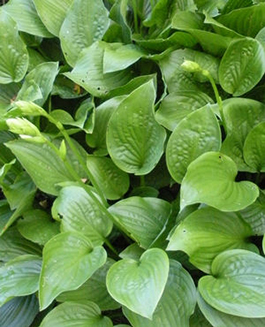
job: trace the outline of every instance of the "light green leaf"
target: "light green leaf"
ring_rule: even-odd
[[[28,66],[29,57],[27,51],[26,46],[20,37],[18,31],[17,26],[15,22],[1,7],[0,14],[0,37],[1,41],[0,50],[0,84],[7,84],[13,82],[20,82],[26,73]]]
[[[220,253],[214,260],[212,264],[212,276],[205,276],[200,279],[198,287],[200,293],[206,302],[216,309],[225,313],[242,317],[251,318],[265,318],[265,291],[264,287],[265,277],[265,258],[255,253],[244,250],[230,250]]]
[[[0,323],[1,327],[26,327],[30,326],[38,312],[38,300],[35,294],[23,297],[18,297],[14,298],[3,305],[0,309]]]
[[[30,34],[42,37],[53,37],[53,35],[49,33],[45,26],[44,26],[37,13],[34,5],[33,0],[11,0],[2,8],[16,21],[19,30]]]
[[[102,0],[95,0],[91,1],[83,0],[74,0],[70,8],[67,12],[66,17],[62,24],[59,36],[60,37],[62,50],[67,61],[73,68],[81,51],[85,48],[91,45],[96,41],[101,40],[109,25],[110,21],[108,17],[108,12]]]
[[[107,256],[105,250],[100,245],[94,248],[88,238],[77,232],[66,232],[57,235],[45,244],[43,252],[43,264],[40,278],[39,295],[40,309],[43,310],[60,294],[65,291],[74,290],[83,284],[86,280],[92,276],[94,272],[104,264]]]
[[[190,323],[189,327],[213,327],[213,325],[209,323],[209,322],[202,313],[200,309],[199,310],[198,305],[196,305],[195,310],[193,314],[190,319]]]
[[[235,178],[237,174],[237,167],[233,160],[224,154],[217,152],[209,152],[202,155],[191,163],[188,168],[185,176],[182,182],[181,189],[181,209],[188,205],[196,203],[204,203],[217,209],[223,211],[236,211],[244,209],[255,201],[259,194],[259,190],[256,184],[248,181],[235,182]]]
[[[114,264],[110,269],[108,273],[106,282],[108,291],[114,299],[134,312],[149,319],[152,319],[155,310],[164,290],[167,281],[169,270],[169,261],[165,252],[161,249],[153,248],[144,252],[139,261],[137,261],[130,259],[124,259]]]
[[[46,315],[41,324],[40,327],[49,327],[53,326],[60,327],[72,326],[79,327],[112,327],[113,325],[110,319],[102,315],[99,307],[95,303],[88,301],[80,303],[76,302],[66,302],[58,306]]]
[[[150,247],[165,229],[168,220],[171,213],[171,205],[165,200],[154,198],[130,197],[120,201],[111,206],[108,210],[113,215],[114,219],[128,231],[133,239],[137,241],[141,247],[146,248]]]
[[[2,230],[7,222],[11,216],[12,215],[12,211],[11,211],[7,201],[6,199],[2,199],[1,201],[0,199],[0,230]]]
[[[0,286],[1,290],[0,299],[0,306],[1,306],[12,298],[18,296],[25,296],[34,293],[38,290],[38,284],[41,267],[42,262],[40,257],[33,255],[22,255],[10,261],[0,268]]]
[[[56,184],[66,181],[72,181],[73,178],[66,169],[64,163],[55,153],[52,148],[45,144],[41,144],[31,143],[21,139],[17,140],[6,143],[6,145],[14,154],[31,177],[34,182],[38,188],[44,192],[54,195],[58,195],[58,189],[56,188]]]
[[[74,0],[63,0],[65,1],[57,0],[33,0],[35,6],[39,16],[49,32],[58,37],[61,26],[66,16],[67,12],[72,4]]]
[[[156,120],[162,125],[171,131],[175,129],[181,121],[185,117],[192,112],[204,106],[209,103],[213,103],[213,100],[205,93],[198,91],[193,91],[187,90],[185,91],[173,92],[166,96],[161,102],[159,109],[156,111],[155,116]]]
[[[19,232],[27,239],[33,242],[38,244],[43,245],[48,241],[54,236],[59,233],[59,223],[55,221],[52,221],[52,219],[48,213],[42,210],[38,209],[34,209],[27,212],[23,215],[23,219],[19,220],[17,226]]]
[[[207,319],[211,322],[212,326],[219,327],[263,327],[265,323],[265,318],[246,318],[224,313],[215,309],[205,302],[202,297],[198,294],[197,300],[200,308],[203,313]]]
[[[257,247],[253,244],[246,240],[253,235],[252,229],[246,224],[244,220],[239,217],[234,213],[225,213],[210,207],[206,207],[195,211],[181,222],[170,236],[167,250],[180,250],[185,252],[189,255],[189,259],[191,263],[201,270],[207,273],[210,273],[211,264],[214,258],[220,253],[229,249],[240,248],[256,252],[258,252]]]
[[[219,75],[220,83],[223,89],[234,96],[240,96],[251,90],[261,79],[265,72],[265,53],[263,47],[257,40],[249,38],[245,38],[243,39],[234,41],[230,45],[222,58],[219,69]]]
[[[23,237],[22,236],[15,227],[10,227],[0,238],[0,260],[3,262],[8,262],[19,256],[28,254],[41,256],[42,251],[40,247],[38,245],[31,242],[27,240]]]
[[[8,84],[0,84],[0,116],[5,113],[6,109],[8,109],[9,108],[11,103],[11,99],[15,99],[16,96],[20,88],[20,87],[19,83],[12,83]]]
[[[191,113],[179,123],[171,135],[168,142],[166,150],[166,158],[168,170],[175,181],[181,183],[186,173],[188,167],[190,163],[204,153],[210,151],[216,151],[220,150],[221,144],[221,131],[216,116],[208,106],[206,106]]]
[[[136,243],[133,243],[128,246],[121,252],[119,253],[119,257],[123,259],[128,258],[128,259],[132,259],[136,261],[140,259],[141,255],[143,254],[145,250],[142,248]]]
[[[105,237],[111,232],[112,227],[112,223],[110,220],[98,205],[84,189],[79,186],[67,186],[62,189],[54,203],[52,209],[52,214],[55,219],[59,217],[62,219],[61,224],[61,231],[65,232],[68,231],[78,231],[87,236],[94,245],[101,245],[104,241]]]
[[[260,2],[259,1],[247,0],[228,0],[225,5],[223,9],[222,10],[222,14],[224,15],[229,13],[234,10],[247,7],[251,7],[254,3]]]
[[[129,310],[125,306],[123,309],[124,314],[134,327],[161,327],[163,324],[163,327],[189,327],[189,319],[194,310],[196,301],[196,291],[194,283],[191,277],[185,269],[183,269],[180,263],[170,259],[170,268],[167,282],[162,296],[153,315],[152,321],[137,314]]]
[[[106,287],[106,275],[109,269],[115,262],[113,259],[108,258],[105,264],[101,267],[83,284],[77,289],[72,291],[66,292],[61,293],[56,299],[56,301],[61,302],[66,302],[73,301],[78,302],[91,301],[95,303],[99,306],[101,310],[114,310],[119,308],[120,304],[115,301],[109,294]]]
[[[115,200],[119,199],[128,191],[129,185],[129,176],[123,171],[118,168],[113,162],[110,158],[103,157],[89,156],[87,159],[87,166],[89,170],[97,182],[100,188],[107,199],[111,200]]]
[[[112,90],[127,83],[130,80],[131,76],[130,70],[123,70],[119,72],[115,72],[109,73],[104,74],[103,67],[103,61],[105,48],[109,45],[104,42],[98,41],[93,43],[90,47],[84,49],[81,53],[72,71],[63,74],[73,81],[81,86],[87,91],[93,95],[97,97],[104,97]]]
[[[255,170],[247,165],[244,160],[243,155],[243,150],[245,141],[249,132],[259,123],[265,120],[265,105],[262,103],[255,100],[243,98],[231,98],[223,101],[223,110],[224,120],[227,131],[226,139],[224,141],[222,145],[221,151],[233,159],[237,165],[239,171],[248,171],[253,172]]]
[[[243,153],[245,162],[253,169],[258,172],[265,172],[265,160],[264,156],[265,148],[265,122],[262,122],[257,125],[251,130],[247,136],[244,144]]]
[[[26,77],[20,90],[17,96],[16,101],[22,100],[27,101],[34,101],[37,105],[42,106],[47,99],[52,89],[55,78],[58,73],[58,62],[46,62],[40,64],[30,71]],[[29,93],[29,89],[33,87],[35,91],[36,86],[36,91]]]
[[[148,173],[155,167],[163,153],[163,148],[166,136],[166,132],[155,120],[154,115],[155,89],[152,80],[133,91],[119,106],[110,119],[107,132],[107,146],[110,155],[113,161],[118,167],[126,172],[138,175],[143,175]]]

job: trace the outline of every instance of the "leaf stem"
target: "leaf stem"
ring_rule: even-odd
[[[138,22],[137,7],[137,0],[133,0],[133,5],[134,19],[134,23],[135,33],[139,33]]]

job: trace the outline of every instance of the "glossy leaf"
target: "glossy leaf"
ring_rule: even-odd
[[[63,1],[57,0],[33,0],[35,6],[39,16],[49,32],[58,37],[61,26],[66,16],[66,14],[74,0],[66,0],[62,2]]]
[[[62,293],[55,299],[59,302],[66,302],[73,301],[78,302],[91,301],[95,303],[99,306],[101,310],[114,310],[120,307],[120,304],[115,301],[109,294],[106,287],[106,275],[109,269],[115,262],[115,261],[109,258],[104,265],[97,270],[88,280],[77,289],[72,291]]]
[[[141,257],[139,261],[137,261],[130,259],[124,259],[114,264],[110,269],[108,273],[106,282],[108,291],[114,299],[134,312],[149,319],[152,319],[155,310],[164,290],[167,281],[169,270],[169,261],[165,252],[160,249],[154,248],[146,251]]]
[[[200,293],[206,302],[211,304],[216,309],[225,313],[242,317],[251,318],[265,318],[265,306],[264,287],[263,287],[265,279],[265,259],[260,255],[244,250],[229,250],[218,255],[214,260],[212,264],[212,276],[205,276],[201,278],[198,285]]]
[[[34,293],[38,290],[38,284],[42,261],[40,257],[32,255],[24,255],[16,258],[10,261],[0,268],[0,285],[1,289],[0,300],[0,306],[14,297],[19,296],[25,296]]]
[[[128,231],[132,238],[136,240],[142,248],[146,248],[150,247],[163,231],[164,231],[171,212],[171,205],[162,199],[152,198],[131,197],[120,201],[111,206],[108,210],[113,216],[116,221]],[[149,233],[146,233],[147,229]]]
[[[230,45],[222,58],[219,69],[219,73],[220,83],[223,89],[227,92],[233,94],[233,96],[240,96],[251,90],[261,79],[265,71],[265,53],[263,47],[257,40],[249,38],[235,41]]]
[[[61,231],[65,232],[70,231],[82,232],[82,234],[86,235],[94,245],[100,245],[104,242],[104,238],[111,232],[112,227],[112,223],[96,202],[94,200],[84,189],[79,186],[66,186],[60,191],[59,195],[53,204],[52,211],[53,217],[56,219],[61,218]]]
[[[98,40],[101,40],[109,25],[108,12],[102,0],[95,0],[91,2],[84,0],[74,0],[70,8],[67,13],[66,17],[62,24],[59,36],[61,41],[61,46],[65,57],[68,63],[72,66],[74,66],[81,51],[85,48],[89,46],[94,42]]]
[[[111,200],[115,200],[119,199],[128,191],[129,185],[129,176],[125,172],[121,170],[113,163],[111,159],[104,157],[89,156],[87,159],[87,165],[89,170],[97,182],[100,188],[107,199]]]
[[[248,250],[258,252],[256,246],[246,240],[253,235],[252,229],[246,224],[244,220],[240,218],[234,213],[224,213],[213,208],[207,207],[195,211],[181,222],[170,236],[167,250],[182,251],[186,252],[189,256],[190,262],[198,268],[206,273],[210,273],[212,260],[220,253],[229,249],[239,248]]]
[[[243,151],[244,158],[246,163],[253,169],[258,172],[265,172],[265,160],[264,156],[265,146],[265,122],[262,122],[254,127],[249,133],[245,141]]]
[[[127,83],[130,79],[131,75],[129,70],[123,70],[119,72],[104,73],[103,63],[104,53],[106,46],[105,42],[99,41],[94,43],[89,47],[84,49],[81,53],[72,71],[64,74],[66,76],[76,83],[83,87],[86,90],[93,95],[99,97],[104,97],[112,90]]]
[[[34,5],[33,0],[10,0],[3,8],[16,22],[20,31],[26,32],[30,34],[35,35],[42,37],[54,37],[48,31],[40,19],[37,13]]]
[[[47,327],[54,326],[63,327],[73,325],[77,327],[112,327],[113,325],[111,321],[108,317],[104,317],[101,313],[100,309],[96,304],[92,302],[87,301],[82,303],[74,302],[67,302],[60,305],[53,309],[43,320],[40,327]]]
[[[76,289],[84,283],[88,278],[92,276],[94,272],[104,264],[106,260],[106,252],[100,245],[94,248],[88,238],[77,232],[66,232],[57,235],[48,242],[45,245],[43,252],[43,264],[40,278],[39,291],[39,295],[40,309],[43,310],[62,292]]]
[[[227,135],[222,145],[221,151],[235,161],[239,171],[249,171],[253,173],[254,169],[248,166],[245,162],[243,156],[243,150],[245,141],[248,134],[259,122],[265,121],[265,108],[264,104],[258,101],[250,99],[240,98],[233,98],[223,101],[223,111],[225,124],[227,131]],[[235,134],[235,130],[237,131]]]
[[[162,296],[153,315],[153,317],[151,321],[129,310],[125,307],[122,309],[125,315],[134,327],[160,327],[162,322],[164,327],[189,327],[189,318],[194,310],[196,301],[195,297],[196,291],[195,286],[191,277],[185,269],[183,269],[180,263],[170,259],[170,268],[167,282]]]
[[[26,46],[19,35],[16,23],[5,11],[1,10],[0,13],[0,37],[1,41],[0,50],[0,84],[7,84],[13,82],[20,82],[26,73],[28,66],[28,61],[29,59],[27,51]]]
[[[59,233],[59,223],[55,221],[52,221],[52,219],[48,213],[44,211],[39,209],[35,209],[27,212],[23,215],[23,219],[18,221],[17,227],[20,233],[27,239],[33,242],[38,244],[43,245],[48,241],[54,236]]]
[[[259,194],[259,190],[256,184],[246,181],[236,182],[235,178],[237,174],[237,168],[235,162],[227,156],[218,152],[209,152],[202,155],[191,163],[188,168],[185,176],[182,182],[181,189],[181,209],[188,205],[196,203],[204,203],[217,209],[223,211],[236,211],[244,209],[255,201]]]
[[[163,153],[163,147],[166,135],[165,131],[154,119],[153,109],[155,98],[155,90],[152,80],[133,91],[120,105],[111,117],[107,132],[107,147],[110,155],[113,161],[118,167],[126,172],[138,175],[142,175],[146,174],[152,170],[158,162]]]
[[[1,327],[18,327],[16,326],[25,327],[29,327],[33,321],[38,312],[38,302],[37,298],[35,294],[23,297],[17,297],[12,299],[4,304],[0,309],[0,323]]]
[[[217,119],[211,109],[207,106],[206,106],[188,115],[188,116],[181,121],[169,138],[166,150],[166,154],[167,166],[170,173],[174,180],[180,183],[184,177],[190,163],[202,154],[206,152],[220,150],[221,144],[221,131]]]
[[[34,182],[38,188],[44,192],[55,195],[59,194],[58,193],[58,189],[56,188],[56,184],[66,181],[73,180],[73,178],[66,169],[62,160],[55,153],[52,148],[45,144],[42,145],[28,142],[21,139],[9,142],[6,145],[15,155],[25,169],[31,177]]]

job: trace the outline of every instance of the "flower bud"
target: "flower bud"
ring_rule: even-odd
[[[181,68],[184,70],[191,73],[201,72],[202,70],[202,69],[199,64],[193,61],[186,60],[182,63]]]
[[[17,111],[21,114],[19,115],[38,116],[47,116],[47,114],[45,110],[39,106],[32,102],[24,101],[17,101],[13,103],[14,107],[9,113],[11,114],[14,113],[14,115]]]
[[[6,123],[10,131],[16,134],[26,135],[31,136],[37,136],[42,137],[42,136],[40,132],[36,126],[26,119],[24,118],[10,118],[6,120]]]

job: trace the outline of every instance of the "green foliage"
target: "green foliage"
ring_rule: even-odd
[[[264,286],[265,276],[265,157],[265,99],[264,95],[265,51],[265,1],[239,0],[93,0],[3,0],[0,9],[0,314],[0,325],[4,327],[88,326],[95,327],[263,327],[265,316]]]

